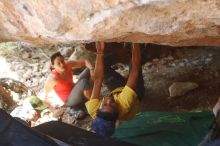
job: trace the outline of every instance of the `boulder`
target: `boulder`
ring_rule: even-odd
[[[61,1],[61,0],[52,1],[44,0],[39,1],[29,0],[0,0],[0,20],[0,41],[21,41],[30,42],[36,44],[64,44],[100,41],[104,40],[110,42],[139,42],[170,45],[175,46],[190,46],[194,45],[203,46],[220,46],[220,1],[216,0],[142,0],[137,1],[127,0],[120,1],[118,0],[108,0],[104,1],[96,0],[91,1],[87,0],[80,1],[72,0]]]
[[[87,49],[82,45],[78,45],[80,46],[76,46],[74,49],[74,53],[73,51],[72,55],[67,59],[72,60],[82,60],[86,59],[89,60],[89,61],[94,63],[95,61],[96,56],[95,53],[92,52]]]
[[[74,49],[71,47],[63,47],[59,49],[59,50],[64,57],[68,57],[73,53]]]
[[[198,87],[198,84],[191,82],[174,82],[169,88],[170,98],[180,96],[182,96],[188,92]]]

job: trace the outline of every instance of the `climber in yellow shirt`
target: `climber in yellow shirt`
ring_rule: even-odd
[[[86,103],[86,107],[89,113],[94,120],[92,124],[92,128],[98,135],[105,136],[110,136],[114,133],[115,129],[115,125],[117,120],[122,121],[129,120],[133,118],[140,110],[140,103],[141,99],[144,95],[144,83],[142,74],[141,63],[141,59],[140,44],[132,44],[132,52],[131,67],[128,79],[126,83],[122,85],[116,83],[120,79],[112,80],[107,80],[113,84],[119,86],[111,92],[111,94],[101,99],[100,96],[100,92],[102,84],[104,77],[104,43],[98,42],[96,45],[97,53],[95,69],[94,78],[94,84],[92,92],[90,99]],[[108,73],[106,71],[105,75]]]

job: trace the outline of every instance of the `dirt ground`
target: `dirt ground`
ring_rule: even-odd
[[[142,111],[210,111],[220,95],[220,81],[219,77],[220,65],[220,48],[212,47],[184,47],[182,48],[173,48],[166,50],[154,57],[149,62],[144,65],[144,75],[146,91],[146,96],[143,102],[142,107]],[[196,83],[200,86],[199,87],[187,93],[183,96],[179,97],[169,98],[169,94],[168,89],[171,84],[176,81],[185,82],[189,81]]]
[[[220,48],[214,47],[174,47],[154,45],[147,45],[143,52],[143,56],[145,57],[145,64],[143,64],[143,73],[145,84],[145,96],[142,102],[142,111],[210,111],[220,95]],[[29,57],[32,60],[22,59],[22,55],[25,50],[18,47],[14,47],[14,45],[4,45],[4,47],[0,47],[0,56],[2,59],[6,59],[4,67],[4,72],[0,73],[0,77],[5,77],[7,74],[9,78],[10,76],[16,74],[16,69],[8,69],[11,68],[15,68],[14,62],[18,61],[20,65],[26,66],[32,62],[32,64],[37,55],[40,59],[39,64],[43,59],[45,64],[49,62],[48,56],[55,50],[48,47],[39,48],[35,47],[31,48],[26,47],[27,51],[37,54]],[[178,81],[185,82],[190,81],[198,84],[199,87],[185,94],[184,96],[169,98],[169,93],[168,88],[172,83]],[[88,115],[85,119],[76,121],[73,125],[89,130],[89,126],[91,123],[91,119]],[[31,87],[37,93],[41,91],[43,87],[44,81],[43,79],[40,83]],[[120,73],[128,74],[128,68],[121,66],[119,70]],[[47,76],[49,69],[49,67],[47,72],[42,72],[42,70],[38,70],[41,74],[42,78]],[[27,84],[35,82],[33,81],[29,82],[25,80]],[[25,81],[20,78],[19,80]]]

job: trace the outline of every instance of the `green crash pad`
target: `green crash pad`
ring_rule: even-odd
[[[144,112],[137,115],[134,119],[130,121],[124,122],[118,127],[113,137],[124,141],[140,145],[141,146],[194,146],[198,145],[207,133],[213,121],[214,117],[213,113],[207,112]]]

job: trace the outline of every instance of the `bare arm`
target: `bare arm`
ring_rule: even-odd
[[[91,70],[92,68],[93,70],[93,67],[91,63],[87,60],[80,60],[76,61],[70,60],[72,61],[67,61],[66,64],[68,66],[71,68],[78,68],[85,67],[85,66]]]
[[[137,85],[138,77],[141,66],[141,58],[140,45],[136,43],[134,45],[133,43],[132,50],[132,54],[131,65],[131,69],[129,75],[128,80],[126,85],[133,89],[134,90],[136,89]]]
[[[49,92],[53,89],[57,82],[56,78],[51,75],[49,75],[45,83],[44,88],[45,95],[45,99],[44,99],[46,103],[50,104],[49,99],[48,101],[48,96]]]
[[[92,92],[90,100],[91,99],[98,99],[100,95],[101,88],[104,76],[104,42],[100,42],[96,43],[97,54],[95,67],[94,76],[94,84]]]

